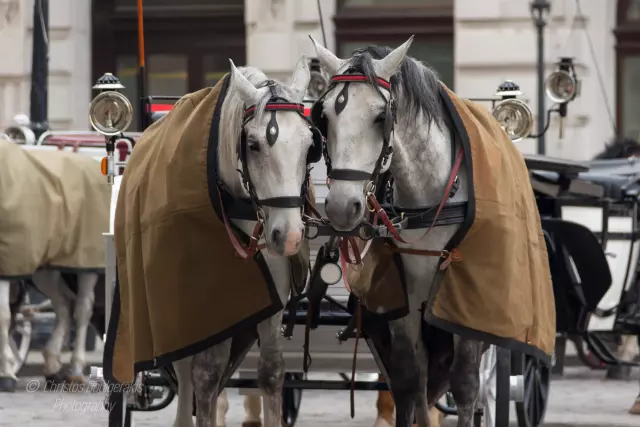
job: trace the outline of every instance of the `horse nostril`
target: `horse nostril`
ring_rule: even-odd
[[[279,243],[281,239],[282,233],[278,228],[274,228],[271,233],[271,236],[272,242]]]
[[[358,201],[353,203],[353,215],[354,217],[359,215],[361,213],[362,207],[362,203]]]

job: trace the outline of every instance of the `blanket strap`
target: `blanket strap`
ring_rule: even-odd
[[[220,209],[222,213],[223,219],[228,236],[238,256],[244,259],[252,258],[257,251],[261,250],[266,246],[263,244],[259,245],[258,243],[263,231],[264,218],[259,213],[258,219],[250,239],[250,243],[248,247],[240,242],[238,240],[235,234],[231,228],[230,224],[226,215],[220,191],[218,189],[218,195],[220,203]]]

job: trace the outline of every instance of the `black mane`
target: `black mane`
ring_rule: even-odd
[[[630,138],[618,137],[613,139],[610,143],[606,145],[605,149],[594,157],[594,160],[614,159],[627,158],[634,155],[639,156],[640,154],[640,143]]]
[[[394,98],[399,101],[398,107],[402,114],[417,118],[421,111],[429,125],[434,121],[440,126],[443,110],[439,94],[440,86],[438,74],[429,67],[405,55],[398,72],[390,79]],[[348,64],[353,71],[360,73],[372,80],[376,77],[372,59],[378,60],[387,56],[394,49],[378,46],[368,46],[354,50]],[[401,90],[403,97],[397,96]]]

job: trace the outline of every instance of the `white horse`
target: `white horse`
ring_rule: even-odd
[[[310,77],[306,59],[302,57],[297,64],[289,87],[277,82],[274,88],[267,87],[268,79],[259,69],[249,67],[237,69],[232,63],[228,93],[221,107],[218,156],[219,160],[219,178],[236,198],[248,197],[238,170],[242,170],[238,150],[242,127],[246,133],[247,169],[258,200],[280,197],[299,197],[307,172],[307,155],[312,146],[313,136],[310,124],[294,112],[277,111],[279,131],[276,142],[271,145],[267,139],[267,125],[271,116],[262,112],[272,96],[271,90],[275,89],[276,95],[297,104],[302,102]],[[193,427],[192,415],[194,392],[196,401],[196,427],[224,426],[224,408],[218,413],[216,402],[221,393],[220,382],[229,362],[231,346],[231,338],[202,352],[173,363],[179,384],[178,409],[173,427]],[[302,242],[303,226],[300,208],[263,206],[265,217],[265,241],[268,250],[263,253],[283,305],[287,302],[290,289],[290,270],[288,257],[297,253]],[[263,397],[265,427],[281,427],[282,391],[285,371],[280,330],[282,310],[257,325],[261,354],[258,370],[258,380]],[[250,236],[255,226],[254,221],[231,220]],[[245,108],[252,105],[258,106],[254,118],[243,124],[243,115]],[[219,403],[227,402],[224,398]]]
[[[341,59],[312,39],[321,65],[332,76],[343,73],[352,65],[372,81],[379,77],[389,82],[394,76],[396,83],[391,89],[397,105],[395,130],[387,140],[394,151],[388,162],[379,164],[390,117],[385,114],[391,92],[370,84],[338,84],[325,95],[322,111],[326,121],[327,148],[333,170],[340,170],[341,175],[333,176],[325,204],[327,214],[334,228],[344,231],[352,230],[361,222],[365,213],[364,187],[376,166],[381,171],[389,169],[394,177],[394,204],[408,209],[439,205],[450,174],[453,161],[452,139],[445,123],[445,114],[439,98],[439,82],[434,71],[406,55],[413,38],[395,49],[368,47],[347,60]],[[409,312],[407,316],[389,322],[392,344],[388,379],[393,386],[396,409],[396,426],[411,427],[415,417],[419,426],[428,426],[427,381],[427,352],[421,336],[422,326],[422,303],[428,299],[430,284],[438,267],[438,258],[401,254],[407,285]],[[471,427],[478,394],[482,342],[454,336],[454,358],[451,370],[450,389],[458,406],[458,427]],[[431,230],[428,238],[409,245],[399,243],[398,247],[425,250],[444,247],[459,228],[457,224],[436,227]],[[462,166],[458,173],[459,183],[458,190],[449,202],[463,202],[468,200],[466,171]],[[425,234],[425,229],[401,231],[403,239],[413,242]]]

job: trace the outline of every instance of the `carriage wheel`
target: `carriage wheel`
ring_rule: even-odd
[[[301,401],[302,389],[288,388],[283,388],[282,415],[283,427],[294,427],[298,417]],[[285,382],[288,380],[304,380],[304,374],[300,373],[285,373]]]
[[[510,360],[510,351],[505,349],[491,345],[487,351],[483,354],[480,365],[480,385],[479,402],[482,409],[482,418],[476,418],[476,427],[505,427],[509,426],[510,393],[510,377],[511,373]]]
[[[512,370],[514,375],[523,375],[524,379],[524,398],[523,402],[516,402],[516,410],[518,425],[520,427],[537,427],[542,425],[547,406],[550,386],[550,368],[537,359],[527,355],[517,354],[513,354],[512,361]]]
[[[10,337],[9,344],[10,348],[13,353],[16,363],[14,367],[14,373],[17,377],[22,370],[26,363],[26,359],[31,347],[32,341],[32,325],[31,321],[19,313],[16,313],[15,320],[9,333]],[[30,302],[28,293],[25,293],[22,305],[28,305]]]

